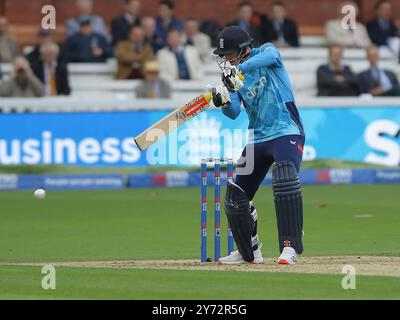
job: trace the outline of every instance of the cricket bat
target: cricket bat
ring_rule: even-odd
[[[141,151],[143,151],[158,141],[163,137],[169,133],[175,130],[184,123],[210,107],[210,102],[212,98],[211,93],[207,93],[197,97],[185,105],[175,110],[154,124],[134,138],[135,143]]]

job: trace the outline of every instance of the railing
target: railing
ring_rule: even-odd
[[[85,112],[143,110],[170,110],[178,108],[189,101],[183,98],[175,99],[157,99],[153,100],[145,99],[95,99],[87,98],[59,97],[49,98],[45,98],[12,98],[0,99],[0,112],[4,113],[17,112],[15,113],[30,112],[36,113],[45,112]],[[341,108],[354,106],[359,107],[400,107],[400,99],[396,98],[374,98],[370,97],[348,98],[301,98],[297,100],[297,105],[301,108],[312,108],[316,107],[335,108]]]

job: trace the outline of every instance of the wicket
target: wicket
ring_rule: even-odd
[[[214,260],[215,262],[219,261],[220,255],[221,232],[220,231],[221,201],[221,163],[227,163],[227,180],[233,180],[233,159],[221,158],[216,159],[212,158],[201,160],[201,262],[207,262],[207,187],[208,183],[207,172],[207,164],[209,163],[214,164],[214,241]],[[228,255],[233,251],[234,247],[233,235],[229,226],[228,227]]]

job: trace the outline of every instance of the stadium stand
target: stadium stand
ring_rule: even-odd
[[[300,19],[300,15],[294,15],[294,9],[299,8],[307,13],[309,9],[303,8],[300,1],[288,7],[290,14],[298,20],[300,35],[301,48],[287,48],[281,49],[297,98],[304,99],[316,96],[316,69],[322,64],[326,63],[328,54],[324,34],[324,22],[335,17],[337,13],[321,11],[309,21],[306,14]],[[89,99],[110,101],[114,100],[125,105],[136,105],[135,88],[139,82],[135,80],[116,80],[117,64],[116,59],[112,58],[103,63],[90,64],[84,63],[72,63],[68,65],[71,90],[71,100],[67,98],[49,98],[49,101],[70,101],[72,104],[65,102],[67,110],[69,105],[73,105],[75,99]],[[220,82],[220,70],[212,58],[210,62],[203,64],[204,76],[201,81],[173,81],[172,86],[172,97],[175,101],[186,102],[206,90],[206,85]],[[31,19],[27,19],[23,21],[11,19],[10,34],[17,39],[18,43],[25,54],[31,50],[37,36],[38,24]],[[349,65],[356,74],[369,68],[364,49],[346,49],[344,53],[344,63]],[[54,41],[60,44],[64,43],[66,34],[65,21],[75,14],[74,9],[67,6],[57,17],[57,27],[52,34]],[[96,2],[95,13],[103,16],[109,33],[111,29],[111,19],[122,14],[122,7],[111,8],[106,2]],[[384,68],[392,71],[400,78],[400,67],[397,57],[388,49],[384,47],[380,50],[380,65]],[[14,6],[7,6],[2,10],[13,19],[15,14],[14,10],[24,5],[22,1],[15,1]],[[363,7],[363,19],[366,20],[374,15],[374,7],[366,4]],[[268,7],[260,5],[262,1],[251,1],[262,15],[267,13]],[[11,69],[11,64],[1,64],[0,73],[7,77]],[[142,2],[143,10],[140,14],[144,17],[150,13],[148,3]],[[177,5],[177,16],[181,18],[187,16],[181,9],[187,8],[182,5]],[[336,8],[342,2],[338,0],[328,3],[331,9]],[[200,12],[200,20],[202,15],[209,12],[204,3],[204,11]],[[64,2],[59,2],[57,8],[64,8]],[[158,11],[153,8],[151,14],[156,17]],[[41,98],[41,104],[48,98]],[[149,106],[155,104],[150,102]],[[225,23],[229,21],[219,21]],[[232,12],[237,9],[233,8]]]
[[[117,68],[116,59],[109,59],[106,63],[92,64],[76,64],[72,63],[68,65],[72,92],[72,96],[79,97],[86,97],[123,98],[130,99],[134,98],[134,89],[138,82],[134,80],[115,80],[114,78]],[[327,49],[322,47],[303,47],[299,48],[290,48],[282,49],[282,55],[285,59],[286,65],[291,77],[292,83],[298,97],[308,97],[316,95],[316,82],[315,73],[319,65],[326,63],[327,57]],[[216,63],[213,61],[204,65],[204,69],[205,75],[203,81],[174,81],[172,86],[174,99],[184,99],[189,100],[204,91],[207,84],[217,83],[220,79],[220,71]],[[344,62],[350,65],[355,72],[360,72],[369,68],[365,50],[361,49],[346,49],[344,53]],[[381,66],[394,72],[400,77],[400,66],[391,52],[386,48],[381,48]],[[11,69],[11,64],[1,64],[0,69],[3,74],[8,74]]]

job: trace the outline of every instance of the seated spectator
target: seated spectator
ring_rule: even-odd
[[[158,8],[159,15],[156,19],[156,35],[162,39],[162,47],[167,46],[167,35],[170,30],[175,29],[183,33],[184,25],[183,21],[179,20],[174,17],[174,7],[175,9],[174,3],[170,0],[164,0],[159,2],[159,10]]]
[[[211,38],[211,41],[212,47],[218,47],[218,36],[221,30],[222,29],[220,24],[215,20],[213,19],[209,19],[211,20],[206,20],[201,23],[200,27],[200,31],[207,35]]]
[[[358,90],[357,77],[353,73],[350,67],[342,64],[343,49],[339,46],[333,46],[329,48],[329,64],[320,66],[318,69],[317,74],[318,96],[358,96]]]
[[[82,17],[89,17],[91,25],[92,25],[93,31],[103,36],[108,40],[109,38],[103,18],[99,16],[92,15],[93,9],[93,0],[76,0],[76,9],[78,13],[77,16],[66,21],[67,38],[68,37],[74,34],[79,32],[80,28],[80,21]]]
[[[395,18],[394,23],[396,28],[396,32],[397,31],[395,36],[399,38],[400,38],[400,17],[396,17],[398,18]]]
[[[117,45],[115,55],[118,62],[118,68],[117,79],[143,79],[143,69],[145,62],[154,59],[154,54],[152,49],[150,45],[145,43],[144,38],[144,33],[143,28],[139,26],[136,26],[131,29],[129,40],[121,42]]]
[[[379,0],[376,5],[376,19],[371,21],[367,25],[367,29],[370,37],[373,43],[378,46],[386,46],[390,47],[390,43],[391,39],[397,36],[397,29],[392,19],[392,15],[393,9],[391,1],[387,0]]]
[[[9,63],[13,61],[18,55],[18,47],[16,41],[7,34],[9,25],[7,18],[3,16],[0,16],[0,63]]]
[[[211,40],[206,34],[199,32],[199,25],[198,21],[194,18],[188,18],[185,23],[185,33],[183,37],[183,42],[187,45],[191,45],[195,47],[198,51],[200,55],[202,62],[209,62],[211,59]]]
[[[37,43],[32,51],[26,55],[26,58],[29,62],[31,66],[36,65],[41,61],[41,53],[40,51],[42,46],[49,43],[53,43],[53,39],[50,30],[40,29],[38,33]]]
[[[28,61],[23,57],[21,56],[16,58],[13,67],[13,69],[9,78],[5,79],[0,82],[0,96],[5,97],[40,97],[44,96],[45,92],[43,84],[40,81],[34,74],[31,69]]]
[[[298,28],[295,21],[287,18],[287,13],[285,5],[281,2],[277,1],[272,4],[271,15],[271,20],[266,21],[263,25],[264,42],[271,42],[275,43],[279,47],[300,47]]]
[[[113,40],[112,43],[114,47],[118,42],[127,40],[129,36],[130,31],[133,26],[137,26],[141,25],[141,20],[139,16],[141,2],[138,0],[125,0],[125,13],[119,17],[113,19],[111,23],[112,35]]]
[[[60,50],[57,44],[53,43],[46,43],[41,46],[40,51],[40,61],[32,66],[33,71],[39,80],[44,84],[45,92],[45,96],[70,95],[70,90],[68,76],[68,72],[66,64],[59,61],[58,60]]]
[[[260,17],[254,14],[253,7],[249,1],[244,1],[238,4],[237,11],[237,19],[230,23],[229,25],[234,25],[239,26],[243,29],[247,31],[251,37],[255,40],[255,45],[259,45],[263,43],[263,39],[261,35],[261,29],[260,31],[261,23]]]
[[[144,17],[142,20],[142,26],[144,31],[145,37],[145,42],[151,45],[153,49],[154,53],[156,53],[161,49],[164,47],[163,40],[161,37],[156,34],[156,22],[155,18],[151,17]]]
[[[104,36],[94,32],[89,18],[81,17],[80,22],[80,31],[67,38],[64,49],[65,57],[67,62],[105,62],[108,58],[112,56],[112,48]]]
[[[179,80],[200,80],[203,75],[202,65],[199,54],[195,47],[188,45],[184,46],[180,32],[177,30],[171,30],[168,34],[168,46],[160,50],[157,55],[158,61],[160,68],[160,77],[168,81]]]
[[[164,80],[159,78],[159,67],[157,61],[146,61],[144,68],[144,79],[135,89],[137,98],[161,99],[170,98],[171,96],[171,88],[168,82]]]
[[[343,16],[342,9],[343,5],[341,5],[339,9],[339,18],[337,19],[328,21],[325,26],[325,32],[328,45],[336,44],[343,47],[356,48],[366,48],[372,45],[372,43],[369,37],[366,27],[360,22],[356,22],[355,29],[351,28],[347,29],[343,28],[342,23]],[[356,3],[350,2],[345,5],[352,5],[356,10],[356,14],[359,15],[359,9]]]
[[[368,60],[371,68],[359,74],[359,85],[361,93],[369,93],[374,96],[400,96],[400,88],[398,80],[395,74],[391,71],[382,69],[378,66],[379,60],[379,51],[377,47],[369,47],[367,51]]]

